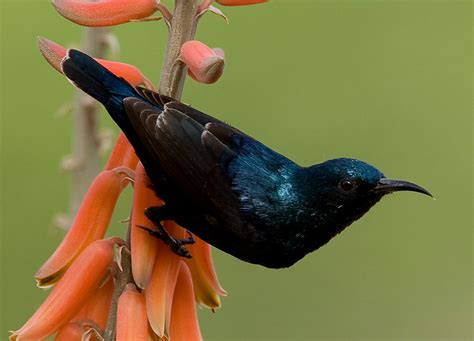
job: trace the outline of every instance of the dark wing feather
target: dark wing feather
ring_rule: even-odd
[[[208,123],[216,123],[228,125],[223,122],[215,118],[176,100],[170,97],[159,94],[155,92],[142,87],[138,87],[134,89],[144,98],[152,104],[153,104],[160,108],[164,108],[166,106],[175,109],[184,113],[191,118],[197,122],[204,126]]]
[[[234,158],[236,154],[204,127],[208,121],[205,114],[196,114],[197,111],[177,102],[166,102],[161,112],[148,103],[136,98],[125,98],[124,106],[131,123],[142,141],[152,162],[158,165],[154,169],[160,168],[165,176],[154,174],[148,174],[153,183],[157,184],[157,194],[164,197],[165,201],[170,202],[176,201],[183,205],[187,202],[196,206],[191,209],[197,212],[205,212],[211,208],[211,215],[224,215],[216,218],[226,222],[229,228],[238,229],[240,225],[239,204],[239,199],[232,190],[232,181],[222,171],[221,160]],[[213,122],[221,122],[213,118]],[[177,110],[178,107],[184,110]],[[186,197],[182,197],[184,192]]]
[[[171,206],[174,202],[181,207],[180,216],[191,215],[182,225],[189,228],[196,224],[206,225],[198,230],[190,229],[206,241],[232,254],[241,254],[242,244],[255,245],[256,239],[262,239],[266,231],[271,235],[272,226],[259,226],[258,233],[250,221],[264,224],[264,218],[273,211],[284,210],[279,206],[284,204],[275,194],[289,182],[289,175],[297,167],[294,163],[238,130],[214,118],[183,104],[147,91],[145,98],[151,103],[135,98],[125,98],[124,104],[127,115],[154,165],[149,168],[161,170],[161,174],[148,174],[156,188],[156,192]],[[248,250],[249,255],[257,250]]]

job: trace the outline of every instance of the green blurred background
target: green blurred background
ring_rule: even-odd
[[[215,261],[221,281],[229,293],[218,313],[200,310],[201,331],[207,340],[337,340],[436,339],[463,340],[473,339],[472,176],[472,1],[364,1],[274,0],[264,5],[224,9],[230,20],[230,26],[214,15],[204,17],[197,37],[209,45],[225,48],[227,64],[225,74],[216,85],[206,86],[187,80],[183,100],[244,130],[303,165],[343,156],[358,158],[378,166],[388,176],[415,181],[435,193],[436,201],[409,192],[390,196],[334,240],[290,269],[276,271],[244,263],[215,249]],[[48,1],[2,1],[1,35],[1,133],[1,338],[5,340],[8,330],[20,327],[47,294],[34,286],[33,274],[59,243],[63,234],[51,226],[54,213],[67,210],[69,177],[60,174],[58,163],[70,150],[72,116],[57,118],[54,113],[73,96],[73,88],[43,60],[35,44],[39,34],[66,46],[80,43],[82,29],[58,16]],[[157,83],[166,35],[162,22],[123,25],[113,29],[121,43],[119,59],[137,66]],[[125,228],[116,222],[128,215],[130,192],[121,201],[114,219],[114,232]],[[117,131],[108,116],[102,113],[101,124]]]

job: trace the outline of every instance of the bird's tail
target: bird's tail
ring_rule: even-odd
[[[103,104],[112,117],[123,130],[128,123],[123,106],[123,100],[127,97],[140,97],[131,85],[122,78],[118,77],[105,68],[88,55],[76,50],[71,49],[63,60],[61,65],[64,73],[73,84]]]

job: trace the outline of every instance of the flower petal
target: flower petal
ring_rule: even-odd
[[[152,83],[135,67],[129,64],[101,59],[94,59],[116,75],[125,79],[131,84],[135,86],[144,85],[149,88],[153,88]],[[58,71],[62,73],[61,62],[67,53],[67,49],[60,45],[52,41],[42,37],[38,37],[37,40],[40,51],[49,64]]]
[[[146,208],[152,206],[160,206],[164,204],[149,187],[150,182],[141,163],[136,167],[135,176],[133,206],[131,221],[131,229],[132,271],[134,279],[138,287],[142,289],[146,288],[152,273],[159,245],[158,240],[143,229],[137,226],[150,226],[152,224],[144,214]]]
[[[106,170],[110,170],[117,167],[122,166],[127,167],[131,169],[135,169],[138,163],[138,158],[133,148],[126,137],[122,131],[117,139],[117,140],[105,168]]]
[[[226,296],[227,293],[220,284],[215,270],[211,253],[211,246],[196,236],[194,236],[196,243],[192,245],[187,246],[192,258],[186,260],[192,275],[195,296],[197,303],[198,303],[211,309],[216,309],[220,307],[220,300],[219,296]]]
[[[145,290],[145,294],[148,320],[155,334],[160,337],[169,336],[171,311],[174,291],[178,275],[180,259],[181,257],[174,254],[168,246],[161,242],[160,244],[150,280]],[[164,226],[170,234],[176,238],[183,238],[185,234],[184,230],[172,222],[165,222]]]
[[[158,9],[156,0],[136,0],[132,1],[126,0],[53,0],[53,5],[58,12],[66,18],[80,25],[93,27],[108,26],[116,25],[126,23],[131,21],[148,17],[154,13]]]
[[[54,341],[82,341],[83,334],[87,332],[86,331],[84,327],[80,323],[74,322],[70,322],[59,330],[58,334],[55,336]]]
[[[171,316],[171,322],[170,339],[174,341],[195,341],[202,340],[202,338],[198,322],[194,300],[193,284],[190,272],[186,264],[181,261],[180,263],[179,274],[174,295]]]
[[[83,200],[72,226],[63,240],[53,254],[38,271],[35,276],[39,287],[46,287],[54,284],[66,270],[72,262],[88,244],[95,240],[103,238],[108,226],[118,198],[126,183],[123,180],[123,175],[115,170],[111,170],[100,173],[90,187]]]
[[[98,240],[90,244],[79,256],[65,273],[61,280],[58,282],[44,302],[36,311],[30,319],[20,329],[10,336],[10,340],[40,340],[47,337],[55,332],[67,323],[81,308],[86,300],[93,295],[111,264],[114,257],[114,242],[111,238],[107,240]]]
[[[145,299],[143,294],[139,293],[134,284],[128,284],[119,298],[117,312],[117,328],[116,341],[126,341],[130,340],[139,341],[141,340],[148,341],[148,322],[146,312]]]
[[[193,40],[194,41],[189,41],[183,44],[180,51],[180,58],[188,67],[189,75],[197,81],[206,84],[214,83],[219,79],[223,72],[225,64],[224,59],[221,55],[218,54],[206,45],[199,41]]]
[[[216,0],[217,3],[224,6],[233,6],[250,5],[268,2],[268,0]]]
[[[74,318],[73,321],[92,321],[96,323],[100,328],[105,329],[107,324],[108,316],[113,294],[114,288],[114,280],[111,275],[108,280],[101,286],[97,289],[93,295],[87,301],[79,312]]]

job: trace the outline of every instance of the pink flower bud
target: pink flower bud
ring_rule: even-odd
[[[188,41],[182,45],[181,50],[180,58],[188,67],[188,72],[191,77],[200,83],[209,84],[215,83],[219,79],[223,72],[225,64],[223,54],[219,48],[218,53],[201,42],[193,40],[195,41]]]
[[[96,27],[109,26],[121,24],[134,20],[138,20],[148,17],[158,10],[157,0],[136,0],[132,1],[128,0],[53,0],[53,5],[60,14],[69,20],[83,26]]]
[[[262,3],[269,1],[267,0],[216,0],[217,3],[224,6],[233,6],[250,5]]]

